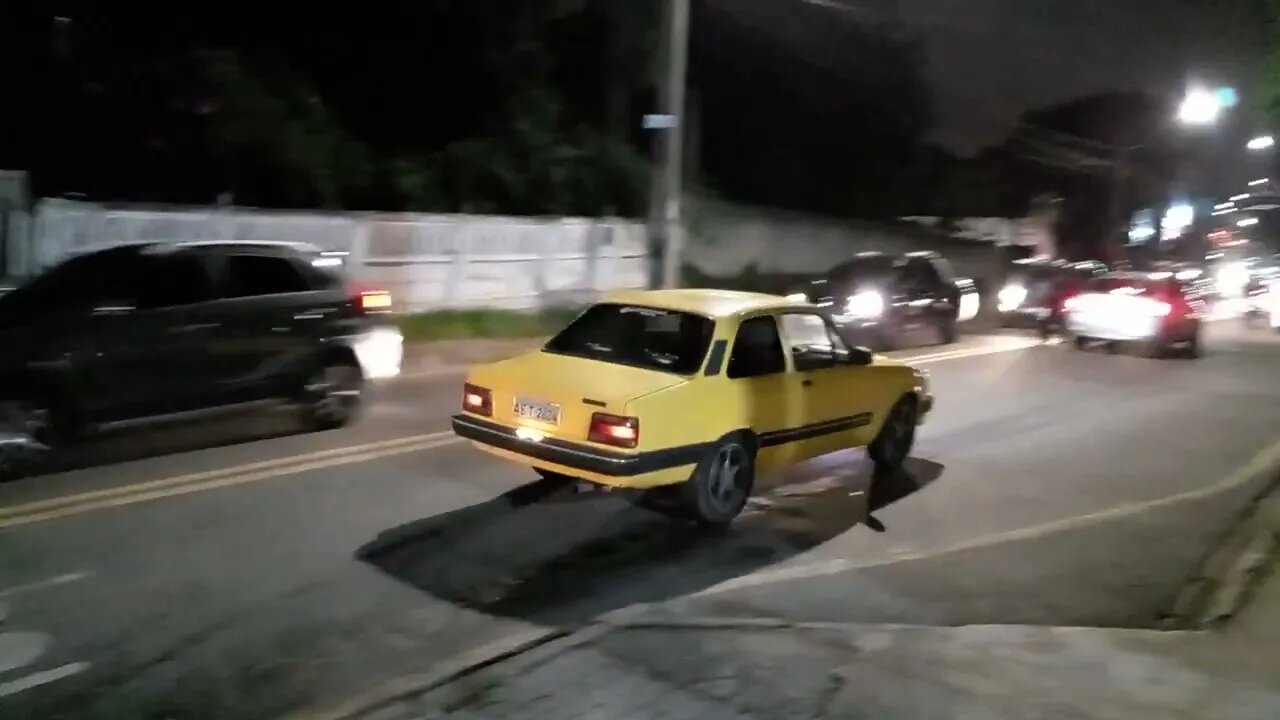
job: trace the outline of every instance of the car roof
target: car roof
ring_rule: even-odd
[[[622,290],[611,292],[604,297],[604,302],[646,306],[693,313],[718,318],[759,310],[778,309],[809,305],[783,296],[731,290],[689,288],[685,289],[642,290]]]

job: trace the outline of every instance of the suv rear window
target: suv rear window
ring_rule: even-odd
[[[708,318],[684,312],[641,306],[602,303],[591,307],[545,345],[545,352],[581,357],[605,362],[686,375],[696,373],[701,367],[709,346],[715,323]]]

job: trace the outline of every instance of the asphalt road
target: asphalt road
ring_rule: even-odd
[[[744,517],[727,533],[712,536],[659,518],[613,494],[534,496],[529,473],[482,455],[443,432],[457,401],[457,377],[404,378],[387,385],[359,426],[327,434],[291,435],[291,417],[277,414],[102,442],[75,460],[80,469],[0,486],[0,718],[256,719],[335,702],[452,654],[538,625],[583,622],[597,613],[638,603],[679,599],[679,613],[905,623],[1028,623],[1152,627],[1185,579],[1258,488],[1237,472],[1280,438],[1280,337],[1228,323],[1213,326],[1203,360],[1154,360],[1038,345],[1011,335],[968,337],[958,346],[905,351],[931,370],[939,404],[920,436],[909,476],[872,486],[861,452],[839,453],[766,483]]]

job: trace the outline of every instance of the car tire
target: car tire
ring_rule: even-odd
[[[940,342],[944,345],[954,344],[958,338],[958,324],[956,318],[947,318],[938,322],[937,326],[937,330]]]
[[[1200,327],[1196,326],[1189,337],[1181,353],[1182,357],[1189,359],[1196,359],[1202,356],[1202,350],[1200,340]]]
[[[901,470],[913,447],[918,418],[917,404],[914,396],[904,395],[893,406],[876,436],[867,448],[868,455],[874,464],[876,477],[881,477],[895,473]]]
[[[365,388],[362,369],[354,359],[340,357],[327,360],[309,376],[303,390],[302,410],[303,420],[310,429],[320,431],[341,428],[350,424],[358,417],[363,405]]]
[[[0,433],[22,435],[27,437],[32,443],[16,439],[11,442],[0,441],[0,481],[17,479],[39,471],[47,466],[60,455],[66,440],[71,436],[56,403],[49,398],[39,395],[16,395],[9,398],[0,399]]]
[[[689,479],[682,487],[682,506],[692,519],[704,527],[723,527],[729,525],[743,510],[754,486],[756,450],[743,434],[734,434],[721,439],[700,461]]]

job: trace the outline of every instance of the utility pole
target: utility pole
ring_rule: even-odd
[[[645,117],[645,127],[654,131],[654,160],[648,223],[648,233],[650,257],[650,286],[672,288],[679,286],[683,240],[682,213],[682,187],[684,118],[690,13],[690,0],[668,0],[665,4],[664,38],[660,79],[660,114]]]

